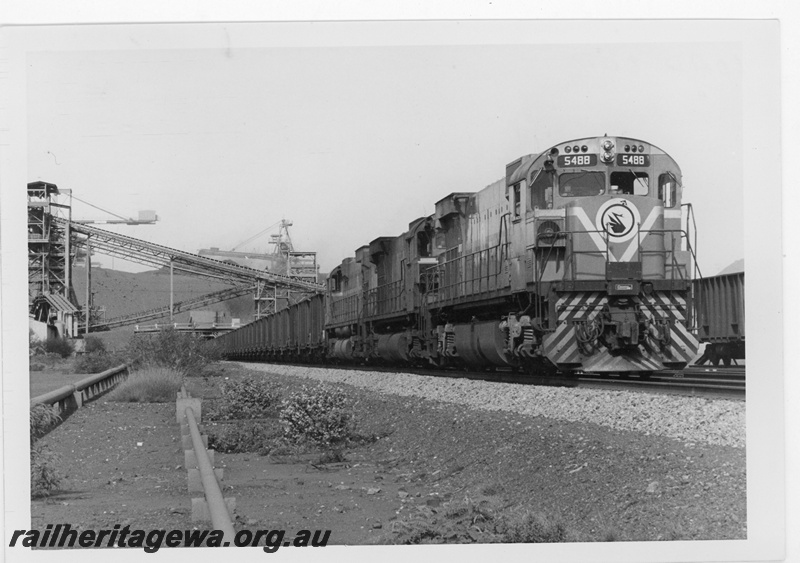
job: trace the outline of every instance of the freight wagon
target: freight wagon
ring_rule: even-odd
[[[730,366],[733,360],[745,359],[745,297],[744,272],[741,272],[693,280],[693,298],[697,336],[700,342],[706,343],[706,348],[698,363],[709,362],[714,365],[719,365],[721,361],[726,366]]]

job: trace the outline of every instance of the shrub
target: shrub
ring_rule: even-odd
[[[210,341],[171,329],[167,329],[153,335],[135,337],[128,346],[127,353],[130,362],[145,367],[161,367],[173,369],[187,375],[195,371],[199,371],[206,363],[217,360],[219,356],[218,346]]]
[[[109,400],[120,402],[170,402],[175,400],[176,394],[180,389],[183,382],[183,375],[175,369],[150,367],[131,372],[127,379],[117,386],[109,395]]]
[[[30,411],[30,438],[32,443],[37,439],[48,431],[52,427],[60,422],[61,418],[57,413],[54,406],[43,404],[36,404],[31,406]]]
[[[550,521],[540,514],[527,512],[523,515],[515,519],[511,518],[506,521],[503,539],[504,543],[558,543],[575,541],[575,537],[561,521]]]
[[[280,420],[283,425],[286,438],[295,443],[309,441],[319,445],[328,446],[346,441],[353,434],[352,419],[344,393],[339,389],[327,387],[310,388],[303,386],[300,392],[295,393],[282,403],[280,414]]]
[[[36,498],[49,496],[55,490],[59,488],[63,479],[58,469],[61,460],[58,455],[47,448],[42,446],[31,447],[30,457],[31,498]]]
[[[95,336],[86,336],[84,340],[85,340],[84,352],[87,354],[104,354],[106,351],[106,346],[103,340]]]
[[[45,352],[43,343],[41,339],[37,336],[33,330],[29,328],[29,355],[45,354]]]
[[[224,453],[257,453],[265,455],[271,452],[281,441],[281,431],[273,425],[256,422],[246,422],[242,424],[224,424],[218,432],[209,432],[209,447]]]
[[[279,393],[274,390],[274,385],[264,378],[252,377],[224,381],[220,386],[221,398],[217,403],[216,418],[223,419],[252,418],[264,418],[268,412],[278,401],[280,397]]]
[[[507,514],[495,500],[480,497],[475,500],[468,498],[446,502],[438,509],[433,509],[425,505],[419,505],[411,512],[394,523],[392,529],[394,537],[387,539],[394,543],[410,544],[431,543],[545,543],[581,541],[577,533],[570,530],[560,521],[548,521],[544,516],[530,512]]]
[[[74,366],[74,373],[89,374],[99,373],[125,363],[125,359],[121,356],[117,354],[100,353],[95,352],[84,355],[76,359]]]
[[[67,358],[71,356],[74,350],[72,342],[68,339],[58,337],[60,338],[48,338],[43,344],[45,352],[49,354],[56,354],[62,358]]]
[[[216,362],[204,365],[197,374],[198,376],[203,377],[222,377],[226,375],[226,368],[220,364]]]
[[[396,536],[390,540],[394,543],[409,544],[454,543],[492,543],[501,541],[501,537],[496,531],[498,521],[496,516],[497,511],[490,501],[486,499],[475,501],[469,498],[444,503],[440,509],[433,509],[425,504],[416,506],[414,510],[403,518],[396,521],[391,529]]]

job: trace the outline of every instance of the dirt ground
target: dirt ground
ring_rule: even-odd
[[[301,455],[216,454],[216,467],[225,467],[224,495],[236,498],[237,527],[250,529],[331,530],[330,544],[358,545],[407,542],[410,528],[433,520],[440,529],[455,514],[448,508],[457,503],[490,506],[499,514],[535,513],[550,522],[559,522],[583,541],[744,539],[746,535],[745,451],[737,448],[685,443],[670,439],[612,430],[592,424],[556,422],[550,419],[478,410],[426,400],[382,395],[342,385],[355,411],[359,433],[383,438],[345,450],[343,460],[325,464],[320,452]],[[190,521],[190,501],[174,404],[118,404],[100,400],[81,409],[41,440],[62,457],[66,477],[63,489],[49,499],[32,501],[33,527],[67,522],[87,530],[128,524],[144,529],[167,528],[187,529],[197,526]],[[212,402],[223,377],[240,377],[247,371],[228,365],[215,377],[189,379],[190,392]],[[434,538],[426,536],[429,541],[488,541],[480,527]],[[286,393],[304,383],[293,378],[269,375]],[[205,430],[215,431],[211,421],[204,422]]]

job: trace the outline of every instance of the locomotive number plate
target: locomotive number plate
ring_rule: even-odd
[[[650,166],[649,155],[644,154],[617,154],[617,165],[622,166]]]
[[[593,166],[597,164],[597,155],[593,154],[579,154],[575,155],[562,155],[558,157],[558,167],[578,167]]]

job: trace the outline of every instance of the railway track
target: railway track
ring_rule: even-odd
[[[510,383],[548,386],[575,387],[612,390],[635,390],[656,393],[702,396],[731,399],[745,399],[745,368],[741,366],[728,368],[718,367],[690,366],[681,371],[668,371],[641,376],[613,376],[586,373],[575,376],[539,376],[516,373],[510,370],[496,369],[489,371],[438,370],[412,367],[400,370],[396,367],[374,366],[349,366],[335,365],[330,367],[360,371],[395,373],[399,371],[420,375],[451,378],[472,379]]]
[[[744,367],[707,367],[692,365],[681,371],[674,371],[658,373],[643,377],[602,376],[589,374],[583,374],[577,378],[580,387],[611,389],[636,389],[654,392],[702,396],[712,396],[722,398],[745,399],[746,380]]]

